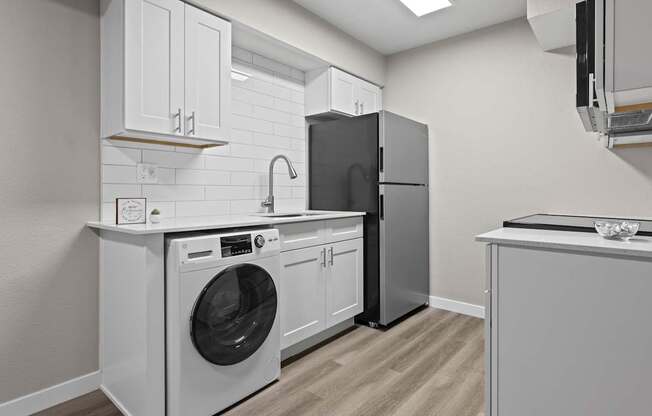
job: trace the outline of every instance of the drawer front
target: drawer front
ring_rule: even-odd
[[[285,251],[325,244],[325,226],[324,221],[310,221],[305,222],[278,225],[276,228],[279,230],[281,245],[281,251]]]
[[[325,221],[325,242],[330,243],[354,239],[363,237],[363,217],[355,217],[351,218],[347,218]]]

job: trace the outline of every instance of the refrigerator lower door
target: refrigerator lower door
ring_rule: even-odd
[[[428,129],[426,125],[386,111],[381,111],[379,118],[379,182],[417,184],[428,184]]]
[[[380,268],[380,325],[386,325],[428,302],[429,292],[429,219],[428,186],[386,185],[379,186],[380,202],[379,240]]]

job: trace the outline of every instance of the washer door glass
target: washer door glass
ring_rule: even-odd
[[[227,268],[214,277],[203,290],[196,302],[191,319],[191,339],[198,352],[208,361],[217,365],[232,365],[247,359],[263,344],[273,325],[277,309],[277,293],[272,277],[263,269],[253,264],[239,264]]]

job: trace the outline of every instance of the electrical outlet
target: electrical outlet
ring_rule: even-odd
[[[137,165],[137,179],[138,183],[151,184],[158,183],[158,166],[153,164],[144,164],[142,163]]]

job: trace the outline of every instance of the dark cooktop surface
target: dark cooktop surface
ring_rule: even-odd
[[[623,218],[595,217],[563,215],[537,214],[502,222],[504,227],[549,230],[583,232],[595,232],[594,226],[594,222],[602,220],[609,221],[623,221]],[[652,221],[648,220],[627,219],[627,221],[640,222],[640,229],[637,235],[652,236]]]

